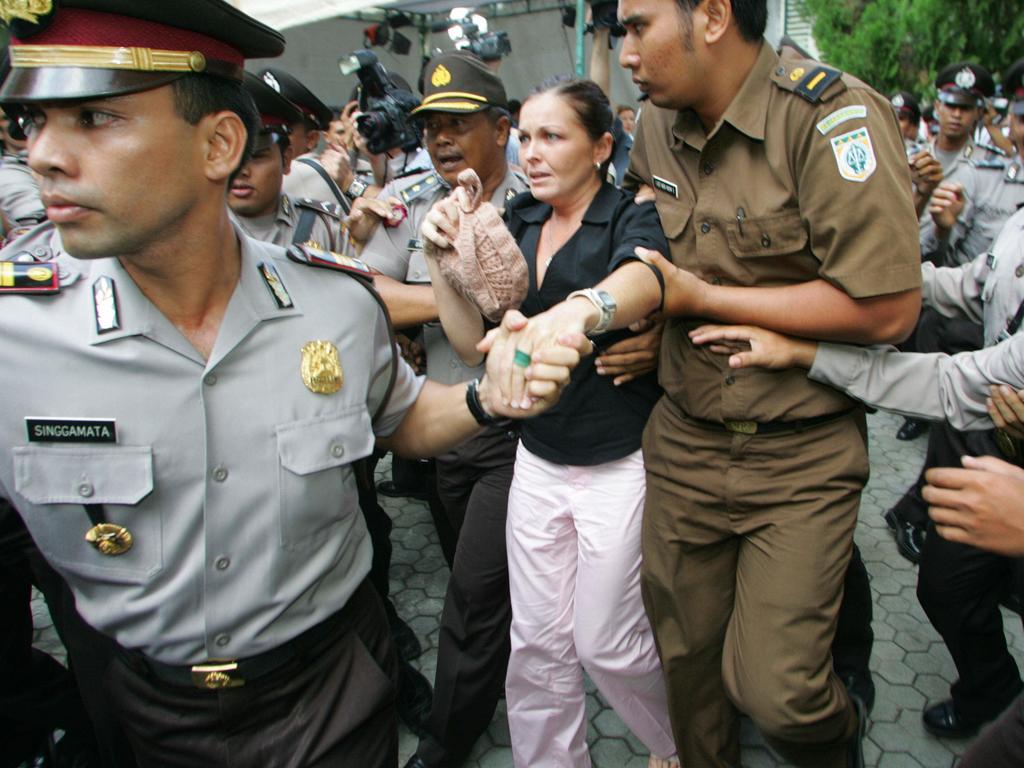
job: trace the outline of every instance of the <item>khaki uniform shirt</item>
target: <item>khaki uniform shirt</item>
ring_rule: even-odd
[[[857,299],[915,289],[921,282],[909,169],[893,112],[887,100],[846,74],[818,89],[812,102],[793,91],[806,81],[814,82],[817,62],[777,55],[765,42],[755,65],[718,125],[707,135],[693,110],[677,112],[646,105],[642,111],[631,156],[630,181],[652,185],[673,263],[714,284],[742,286],[783,286],[823,278]],[[688,415],[708,420],[783,421],[824,415],[851,407],[850,400],[837,391],[809,381],[801,371],[730,370],[726,357],[691,344],[686,333],[706,320],[670,319],[663,339],[659,379],[668,396]]]
[[[291,163],[289,172],[283,179],[283,192],[294,198],[303,198],[315,200],[326,201],[339,206],[343,201],[337,199],[337,196],[330,186],[316,170],[303,162],[297,162],[298,158]],[[319,164],[317,158],[311,153],[301,155],[301,159],[309,159]],[[345,190],[340,190],[343,194]]]
[[[303,216],[313,216],[313,221],[309,236],[303,241],[318,249],[341,253],[343,249],[343,237],[341,227],[343,213],[339,207],[328,202],[312,199],[294,199],[283,193],[279,198],[279,205],[277,211],[268,216],[256,217],[245,217],[233,213],[233,218],[244,231],[253,238],[287,248],[293,243],[296,230]]]
[[[451,192],[437,173],[431,171],[395,181],[385,186],[378,197],[382,200],[394,195],[407,207],[407,217],[394,229],[379,225],[359,256],[373,269],[396,280],[414,284],[430,284],[430,279],[420,239],[420,228],[426,215],[434,204]],[[427,362],[427,378],[447,384],[459,383],[483,375],[483,366],[471,367],[465,365],[451,346],[439,321],[424,324],[424,345]],[[522,175],[510,170],[489,201],[501,211],[507,201],[529,187]]]
[[[63,287],[57,296],[0,295],[5,361],[0,373],[6,403],[0,411],[0,494],[18,510],[43,554],[68,581],[84,620],[122,644],[169,664],[193,664],[210,658],[245,658],[278,646],[340,610],[370,570],[371,549],[350,464],[372,452],[375,436],[394,432],[423,382],[399,359],[397,383],[383,415],[370,425],[386,387],[394,353],[384,314],[366,289],[349,276],[290,262],[283,250],[240,234],[242,268],[209,359],[205,361],[161,312],[148,301],[115,257],[85,261],[59,256]],[[323,395],[303,384],[303,346],[316,339],[333,344],[343,376],[340,390]],[[134,545],[118,557],[105,556],[83,539],[91,524],[85,505],[102,505],[103,520],[129,528]],[[107,425],[70,442],[86,423],[89,419]],[[26,419],[43,419],[42,440]]]
[[[1024,210],[1013,215],[1003,228],[990,253],[981,255],[971,264],[956,268],[936,268],[930,263],[922,264],[924,301],[945,316],[968,319],[984,324],[985,348],[953,355],[900,353],[891,347],[858,348],[846,345],[821,344],[809,376],[815,380],[843,389],[861,401],[910,416],[950,422],[956,429],[987,429],[993,427],[985,405],[992,384],[1003,383],[1024,390],[1024,334],[1018,331],[1007,339],[1005,332],[1024,300]]]
[[[12,224],[23,222],[38,222],[46,218],[45,209],[40,199],[38,183],[27,163],[27,151],[16,154],[4,153],[0,165],[0,208]]]

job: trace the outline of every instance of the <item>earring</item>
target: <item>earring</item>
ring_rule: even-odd
[[[599,171],[601,166],[601,165],[599,162],[595,162],[594,165],[594,169]]]

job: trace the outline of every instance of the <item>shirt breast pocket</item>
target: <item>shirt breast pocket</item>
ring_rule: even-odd
[[[725,226],[729,248],[734,257],[751,273],[750,279],[760,282],[778,283],[801,282],[813,279],[817,276],[820,265],[808,247],[808,233],[798,211],[794,210],[766,216],[731,221]]]
[[[349,522],[359,513],[358,495],[351,464],[371,454],[375,442],[370,418],[365,406],[360,404],[340,413],[279,425],[276,431],[279,459],[280,527],[281,545],[287,549],[307,550],[317,548],[342,523]]]
[[[684,202],[661,192],[656,192],[655,204],[664,234],[669,241],[679,238],[692,214],[692,205]],[[667,258],[669,254],[664,254]]]
[[[162,521],[156,509],[139,510],[138,505],[154,488],[152,448],[145,446],[89,447],[80,446],[23,446],[13,448],[15,491],[34,506],[26,518],[26,524],[40,548],[52,562],[72,574],[122,584],[137,584],[147,581],[162,570]],[[120,555],[104,555],[84,538],[93,525],[85,505],[95,505],[98,521],[124,526],[132,535],[132,546]]]

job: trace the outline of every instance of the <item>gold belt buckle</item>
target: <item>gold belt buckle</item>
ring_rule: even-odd
[[[749,435],[753,435],[757,433],[759,424],[755,421],[745,421],[725,419],[722,423],[728,432]]]
[[[240,687],[245,684],[244,678],[237,674],[238,665],[236,661],[226,660],[212,660],[208,663],[191,666],[191,674],[193,683],[197,688],[212,690]]]

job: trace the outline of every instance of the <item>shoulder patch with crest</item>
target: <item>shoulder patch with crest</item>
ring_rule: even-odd
[[[873,174],[877,167],[877,161],[870,138],[867,127],[861,127],[831,139],[831,144],[840,175],[843,179],[853,182],[864,182]]]
[[[0,263],[0,294],[52,294],[59,293],[61,287],[57,265],[53,262],[21,262],[5,261]]]

